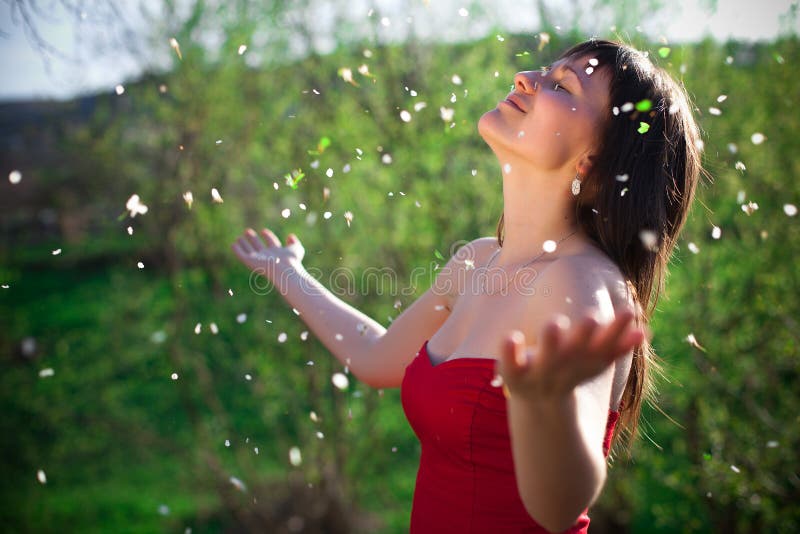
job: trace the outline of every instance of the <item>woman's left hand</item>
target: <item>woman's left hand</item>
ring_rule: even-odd
[[[581,383],[602,373],[618,358],[627,354],[644,340],[645,334],[641,328],[631,324],[634,316],[631,311],[626,310],[618,313],[612,323],[600,325],[594,317],[586,316],[571,327],[568,318],[562,315],[554,317],[542,328],[537,345],[533,347],[526,346],[524,335],[518,331],[512,331],[506,340],[497,365],[497,370],[503,381],[507,394],[535,399],[554,398],[563,398]]]

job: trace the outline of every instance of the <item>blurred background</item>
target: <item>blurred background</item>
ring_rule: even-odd
[[[795,532],[800,530],[800,448],[798,250],[800,92],[797,1],[727,1],[541,0],[528,2],[160,0],[3,0],[0,5],[0,446],[0,521],[7,532],[406,532],[420,447],[404,418],[397,390],[372,391],[347,373],[307,331],[297,314],[238,263],[228,247],[246,226],[298,233],[307,250],[305,264],[348,301],[386,326],[426,288],[458,242],[492,234],[502,203],[498,165],[476,132],[477,119],[506,95],[515,72],[547,65],[562,49],[591,36],[626,40],[685,83],[703,131],[704,163],[712,178],[703,181],[652,325],[655,347],[666,365],[658,406],[645,409],[644,435],[631,454],[615,453],[604,493],[592,512],[592,532]]]

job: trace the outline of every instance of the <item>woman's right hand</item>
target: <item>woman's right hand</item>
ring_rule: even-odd
[[[297,236],[289,233],[284,247],[277,236],[271,231],[265,228],[261,230],[260,235],[250,227],[230,246],[238,259],[252,271],[258,272],[274,283],[278,276],[284,269],[301,264],[305,253],[304,248]]]

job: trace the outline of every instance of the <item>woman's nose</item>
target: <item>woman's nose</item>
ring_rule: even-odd
[[[536,71],[522,71],[524,72],[519,72],[515,75],[514,80],[515,89],[520,92],[532,94],[538,90],[539,85],[538,78],[541,75]]]

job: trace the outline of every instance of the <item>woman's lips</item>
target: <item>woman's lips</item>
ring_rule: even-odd
[[[514,108],[518,111],[524,113],[525,113],[525,111],[518,103],[513,100],[513,97],[509,96],[505,100],[501,102],[509,105]]]

